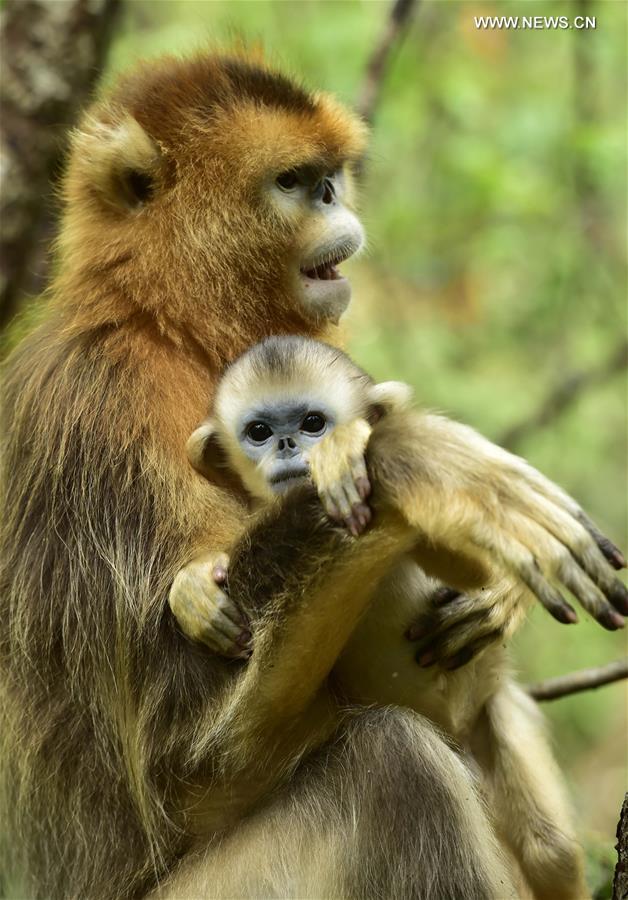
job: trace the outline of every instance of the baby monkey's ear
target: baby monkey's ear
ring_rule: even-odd
[[[193,467],[202,475],[216,486],[235,493],[247,493],[242,480],[231,464],[227,455],[219,439],[218,429],[210,418],[201,424],[191,435],[187,442],[186,447],[187,456]]]
[[[195,469],[209,479],[215,480],[228,465],[226,454],[218,439],[216,427],[211,420],[205,420],[193,433],[187,441],[186,448],[188,458]]]
[[[208,419],[191,434],[185,447],[189,459],[195,469],[207,478],[213,478],[219,471],[227,466],[227,457],[218,439],[216,428],[211,419]]]
[[[413,392],[411,387],[405,383],[394,381],[390,381],[373,385],[369,390],[370,410],[368,419],[371,426],[390,413],[405,410],[411,406],[413,399]]]

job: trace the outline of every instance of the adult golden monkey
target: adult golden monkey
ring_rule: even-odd
[[[48,319],[12,355],[4,388],[0,648],[0,767],[1,861],[5,891],[10,897],[139,897],[171,874],[180,859],[183,869],[164,889],[175,896],[377,896],[503,896],[508,879],[465,768],[427,721],[399,710],[340,709],[325,680],[381,574],[418,534],[399,512],[404,497],[394,497],[373,531],[356,542],[334,532],[335,553],[318,503],[302,500],[263,533],[246,535],[229,573],[233,591],[271,603],[276,615],[260,627],[250,664],[224,663],[181,636],[168,607],[168,594],[179,569],[198,574],[203,550],[233,544],[245,525],[243,497],[203,481],[189,468],[184,448],[226,363],[269,332],[335,337],[333,324],[348,303],[348,288],[327,265],[357,250],[362,234],[351,207],[351,163],[363,152],[363,128],[329,97],[307,94],[288,80],[247,61],[201,55],[188,61],[165,59],[140,67],[90,110],[73,138]],[[507,523],[535,524],[540,537],[539,566],[552,568],[544,509],[528,482],[495,466],[486,448],[468,448],[464,434],[425,422],[421,432],[427,454],[449,447],[449,482],[430,485],[433,500],[459,481],[460,540],[472,529],[479,503],[486,506],[481,544],[499,551],[513,571],[528,561],[501,551]],[[323,539],[334,561],[326,571],[294,559],[283,582],[256,581],[264,540],[285,543],[285,529],[310,527],[312,549]],[[468,587],[487,557],[470,546],[471,559],[457,548],[440,547],[441,571]],[[448,847],[447,861],[434,868],[434,845]],[[416,451],[415,434],[408,433],[397,452]],[[593,539],[582,544],[583,554],[598,553]],[[490,467],[494,483],[477,485]]]

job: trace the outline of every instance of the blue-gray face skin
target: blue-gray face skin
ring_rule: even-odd
[[[250,411],[240,428],[240,444],[247,456],[256,464],[263,463],[264,474],[273,493],[281,494],[307,479],[309,475],[308,457],[310,448],[334,427],[335,422],[329,411],[319,405],[314,408],[301,400],[292,402],[286,401]]]

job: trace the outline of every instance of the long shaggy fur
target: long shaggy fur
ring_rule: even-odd
[[[212,699],[231,672],[178,635],[168,612],[167,593],[176,572],[201,546],[230,544],[240,530],[243,509],[236,498],[202,483],[184,459],[185,440],[203,416],[215,373],[252,342],[271,332],[313,330],[292,307],[282,277],[292,235],[270,210],[261,210],[256,179],[271,158],[287,167],[309,155],[335,164],[361,151],[361,127],[326,97],[310,95],[287,80],[240,60],[202,56],[187,62],[168,59],[142,67],[89,112],[75,134],[64,189],[66,204],[59,241],[59,273],[51,288],[48,322],[19,348],[7,365],[3,402],[3,504],[1,578],[0,864],[11,896],[133,896],[168,867],[186,845],[182,816],[173,803],[172,787],[189,777],[196,727],[212,717]],[[127,207],[119,181],[129,169],[150,178],[156,196],[149,214]]]

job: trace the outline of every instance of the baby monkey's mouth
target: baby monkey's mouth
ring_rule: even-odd
[[[309,476],[309,469],[306,467],[301,467],[290,470],[281,472],[273,476],[269,480],[271,485],[278,485],[292,480],[310,477]]]
[[[309,477],[309,470],[308,466],[298,465],[297,466],[284,468],[273,475],[269,479],[269,485],[273,493],[278,494],[282,494],[286,492],[293,486],[301,482]]]

